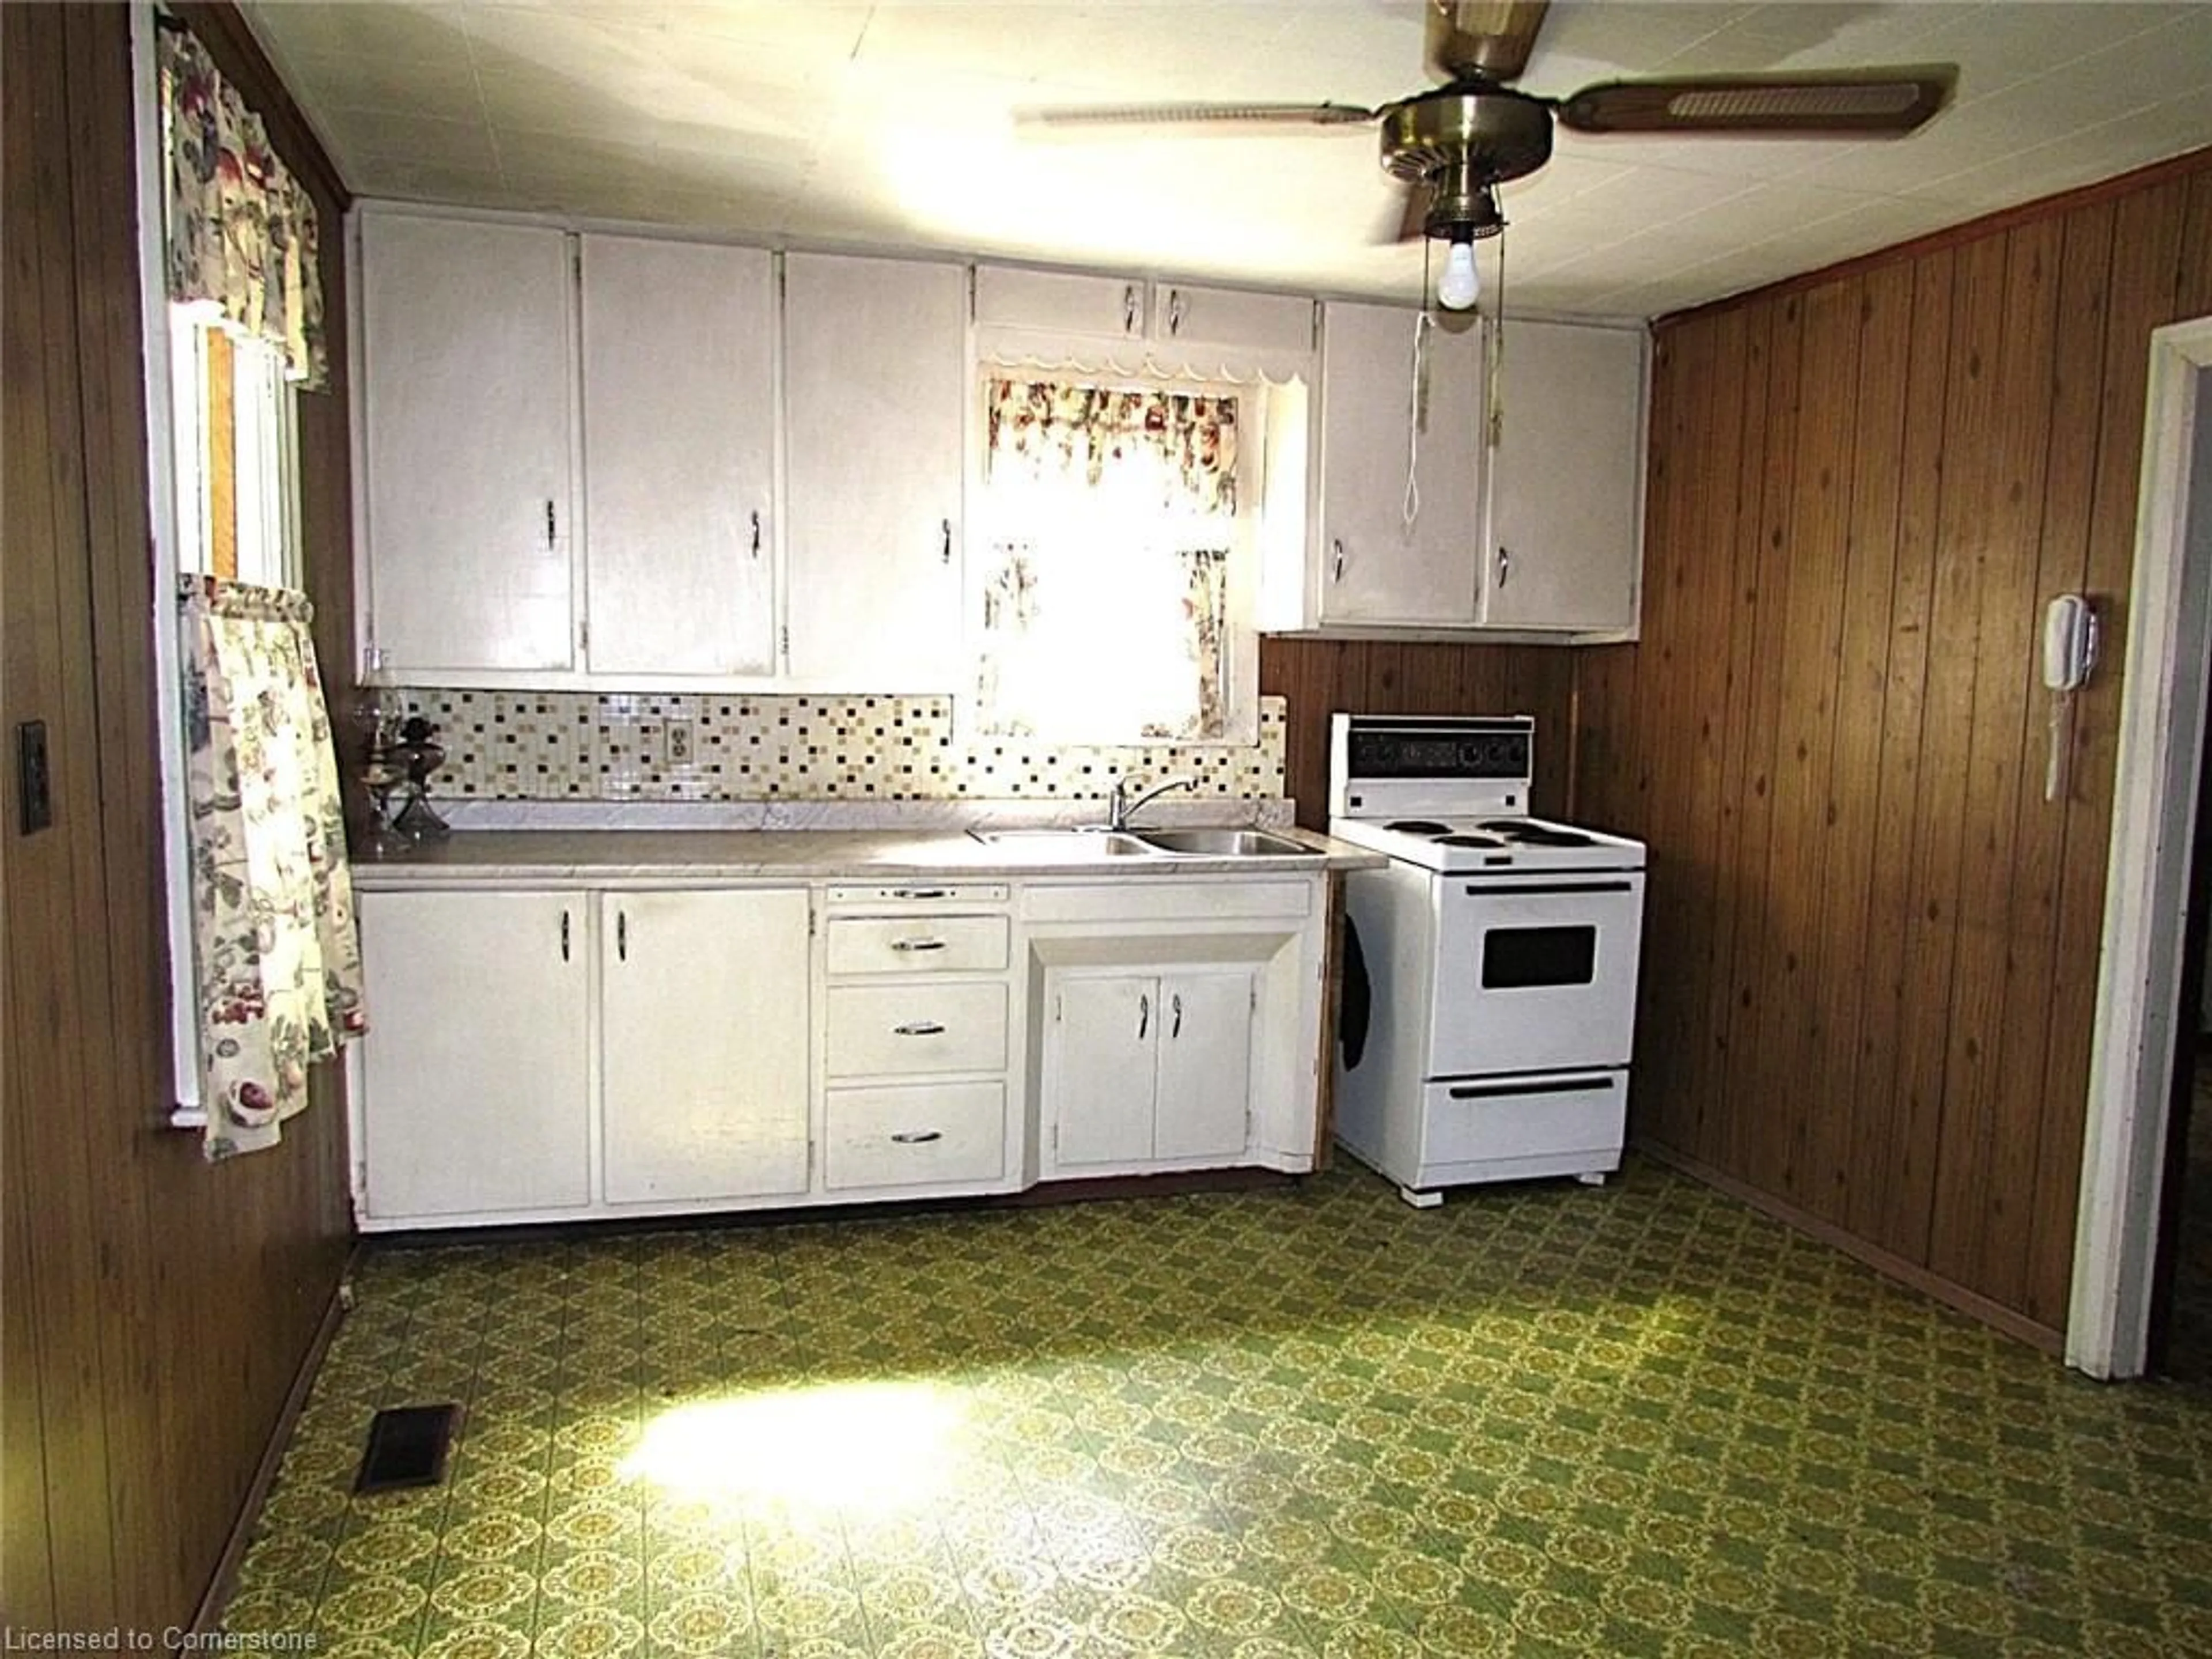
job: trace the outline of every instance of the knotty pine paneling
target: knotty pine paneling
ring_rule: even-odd
[[[1579,657],[1576,810],[1650,841],[1651,866],[1634,1132],[1644,1140],[1857,1242],[1872,1254],[2051,1346],[2059,1340],[2070,1272],[2150,331],[2212,309],[2212,151],[1661,323],[1656,335],[1642,641]],[[2044,602],[2077,588],[2096,595],[2108,623],[2103,665],[2078,701],[2068,790],[2044,800],[2047,707],[2037,660]]]
[[[1572,789],[1574,649],[1557,647],[1422,641],[1347,641],[1273,635],[1262,638],[1260,656],[1260,690],[1287,700],[1286,789],[1297,801],[1297,822],[1315,830],[1327,826],[1329,720],[1333,713],[1530,714],[1536,720],[1534,810],[1541,816],[1566,816]]]
[[[13,767],[0,768],[0,836],[4,836],[6,1087],[0,1129],[6,1212],[0,1228],[0,1459],[7,1480],[0,1608],[30,1628],[161,1628],[192,1620],[342,1270],[348,1248],[343,1097],[334,1072],[278,1150],[210,1169],[192,1137],[165,1127],[170,1089],[158,811],[143,398],[127,9],[108,5],[0,7],[0,75],[4,75],[4,514],[5,647],[0,728],[34,717],[48,722],[57,790],[55,825],[31,837],[18,834]],[[342,341],[337,386],[301,398],[301,484],[320,634],[345,638],[351,580]],[[325,212],[328,312],[344,316],[337,228],[344,205],[325,162],[294,155]],[[220,48],[249,95],[282,96],[233,40]]]

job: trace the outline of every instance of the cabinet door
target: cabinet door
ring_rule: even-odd
[[[578,893],[365,893],[358,908],[372,1030],[362,1044],[361,1156],[366,1178],[366,1219],[422,1218],[581,1206],[590,1201],[586,898]]]
[[[805,1191],[808,1182],[808,896],[803,890],[606,893],[601,898],[603,1137],[605,1199],[611,1203],[720,1199]]]
[[[1181,972],[1164,976],[1158,984],[1162,1014],[1152,1152],[1160,1160],[1238,1156],[1248,1142],[1254,975],[1249,969],[1215,972]]]
[[[1513,321],[1509,324],[1501,368],[1498,442],[1491,459],[1490,526],[1483,618],[1490,625],[1532,628],[1617,629],[1634,626],[1637,616],[1645,344],[1638,331]]]
[[[1367,622],[1429,626],[1469,625],[1475,621],[1481,475],[1484,345],[1481,323],[1430,328],[1423,349],[1425,370],[1418,386],[1414,370],[1416,311],[1392,307],[1332,302],[1324,312],[1317,610],[1323,623]],[[1406,514],[1409,458],[1413,458],[1418,509],[1409,526]]]
[[[771,512],[774,443],[772,257],[763,250],[588,234],[582,239],[581,359],[586,516],[586,661],[593,674],[766,675],[773,671],[775,628]]]
[[[957,265],[795,253],[786,256],[786,341],[788,613],[787,673],[797,680],[854,691],[905,693],[953,689],[959,679],[960,549],[963,412],[969,401],[964,346],[965,274]]]
[[[568,670],[574,662],[571,514],[571,264],[565,234],[544,228],[369,215],[362,228],[363,409],[368,591],[374,641],[391,670]]]
[[[1056,973],[1052,977],[1043,1085],[1047,1115],[1052,1128],[1052,1163],[1059,1168],[1142,1163],[1151,1158],[1159,1022],[1159,981],[1148,975]]]
[[[1060,270],[1041,270],[986,264],[975,268],[975,312],[978,323],[1103,338],[1139,337],[1145,332],[1146,285],[1143,278]]]
[[[1155,338],[1194,346],[1218,346],[1243,351],[1293,356],[1311,352],[1314,331],[1314,301],[1299,296],[1199,286],[1180,283],[1163,284],[1156,290],[1151,325]]]

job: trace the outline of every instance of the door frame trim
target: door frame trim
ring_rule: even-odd
[[[2200,420],[2212,419],[2212,317],[2165,326],[2153,332],[2133,572],[2125,619],[2126,652],[2072,1284],[2065,1343],[2066,1363],[2101,1379],[2140,1376],[2146,1361],[2181,969],[2181,933],[2161,921],[2185,911],[2195,804],[2206,717],[2206,666],[2212,652],[2212,546],[2191,546],[2191,478]],[[2212,495],[2212,477],[2195,487]]]

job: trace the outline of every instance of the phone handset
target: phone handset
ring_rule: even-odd
[[[2098,659],[2099,620],[2094,605],[2086,596],[2069,592],[2052,598],[2046,609],[2042,644],[2042,678],[2052,694],[2050,717],[2050,745],[2045,792],[2046,800],[2057,800],[2065,791],[2070,743],[2071,694],[2086,683]]]

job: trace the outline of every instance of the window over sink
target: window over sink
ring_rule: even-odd
[[[988,364],[982,368],[978,582],[974,719],[978,732],[1101,743],[1252,741],[1256,729],[1257,672],[1253,611],[1263,428],[1273,389],[1264,385]]]

